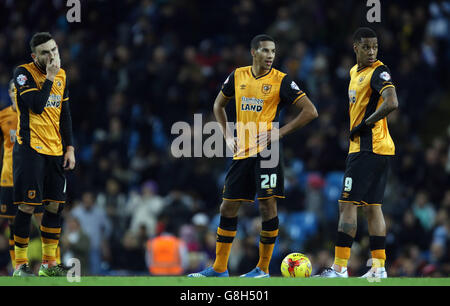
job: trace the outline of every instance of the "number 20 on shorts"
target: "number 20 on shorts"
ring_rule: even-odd
[[[266,174],[261,175],[261,189],[275,188],[277,183],[277,174],[275,173],[270,175]]]

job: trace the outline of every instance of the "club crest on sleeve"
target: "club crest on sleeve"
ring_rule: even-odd
[[[386,81],[390,80],[391,78],[390,74],[386,71],[383,72],[379,74],[380,78]]]
[[[30,199],[34,199],[36,196],[36,190],[29,190],[28,193],[28,198]]]
[[[22,74],[18,75],[16,79],[18,84],[22,86],[23,85],[26,83],[27,79],[26,75]]]
[[[291,88],[295,90],[300,91],[300,89],[297,84],[293,81],[292,81],[290,85]]]

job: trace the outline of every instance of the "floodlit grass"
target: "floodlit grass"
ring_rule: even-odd
[[[383,279],[378,282],[370,282],[366,279],[362,279],[351,277],[347,279],[300,278],[292,278],[274,277],[263,279],[251,279],[235,277],[223,278],[198,278],[176,277],[124,277],[118,276],[114,277],[104,276],[94,277],[88,276],[82,277],[79,282],[70,282],[64,277],[53,277],[49,278],[39,277],[18,278],[8,277],[0,277],[0,286],[185,286],[189,287],[196,286],[228,286],[232,287],[237,286],[450,286],[450,278],[393,278]]]

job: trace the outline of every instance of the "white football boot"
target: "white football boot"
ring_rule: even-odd
[[[314,277],[333,278],[348,278],[348,275],[347,268],[342,268],[342,270],[343,271],[339,272],[332,268],[334,267],[329,267],[331,268],[326,268],[323,272],[318,275],[314,276]]]
[[[377,268],[372,268],[366,273],[362,276],[359,278],[366,278],[379,279],[383,279],[387,278],[387,273],[384,267],[379,267]]]

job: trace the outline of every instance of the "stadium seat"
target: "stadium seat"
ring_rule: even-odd
[[[323,190],[325,201],[324,205],[325,209],[325,215],[327,220],[335,220],[338,216],[338,201],[342,188],[344,173],[340,171],[329,172],[325,177],[325,185]]]
[[[297,212],[295,213],[291,213],[287,218],[285,225],[284,225],[288,234],[293,241],[292,249],[300,249],[303,245],[311,236],[315,234],[318,228],[318,222],[317,218],[315,214],[311,212]]]

